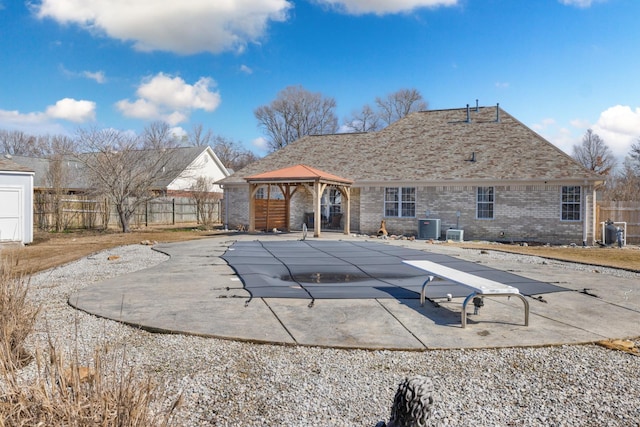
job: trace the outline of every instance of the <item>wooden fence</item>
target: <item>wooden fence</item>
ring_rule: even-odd
[[[610,219],[615,223],[626,222],[626,230],[627,244],[640,244],[640,202],[636,201],[631,202],[629,201],[621,202],[611,201],[597,202],[596,215],[597,226],[596,235],[596,240],[604,241],[602,234],[602,223]]]
[[[107,200],[78,195],[68,195],[58,196],[46,193],[36,193],[34,200],[34,227],[43,230],[93,229],[120,228],[119,218],[115,209]],[[130,222],[130,226],[135,227],[158,225],[173,225],[191,223],[200,223],[217,224],[221,223],[221,200],[197,201],[189,197],[175,197],[173,198],[157,198],[139,206]]]

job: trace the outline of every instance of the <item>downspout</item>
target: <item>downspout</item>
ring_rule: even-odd
[[[585,217],[583,221],[583,231],[582,246],[585,247],[587,246],[587,241],[588,225],[587,227],[588,222],[587,207],[587,197],[584,197],[583,204],[583,212],[585,212]]]
[[[588,226],[589,222],[588,211],[587,206],[588,208],[586,193],[584,190],[584,196],[581,201],[582,206],[582,210],[584,213],[585,218],[583,220],[583,227],[582,246],[585,247],[587,246]],[[588,184],[585,180],[584,185],[585,190],[586,190]]]
[[[596,241],[596,231],[598,224],[596,223],[597,217],[597,192],[598,188],[603,188],[601,187],[605,185],[606,181],[601,181],[598,183],[594,183],[592,187],[592,245],[595,245]],[[605,236],[602,236],[603,241]]]

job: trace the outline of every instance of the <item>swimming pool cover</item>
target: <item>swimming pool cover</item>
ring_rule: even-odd
[[[403,264],[401,260],[427,260],[518,288],[521,294],[530,295],[562,291],[568,289],[551,284],[523,277],[509,272],[498,270],[473,262],[460,260],[456,257],[374,242],[316,241],[257,241],[236,242],[229,247],[222,257],[235,271],[252,297],[263,298],[344,299],[381,298],[418,299],[421,288],[428,275],[413,267]],[[436,278],[427,288],[427,298],[445,298],[449,293],[454,297],[464,297],[471,293],[468,288]]]

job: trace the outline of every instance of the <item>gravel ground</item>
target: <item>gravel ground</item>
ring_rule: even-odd
[[[184,400],[175,420],[179,426],[374,426],[377,421],[387,419],[397,384],[407,376],[418,374],[431,377],[436,389],[433,417],[436,426],[640,426],[640,388],[638,384],[640,357],[592,345],[528,348],[411,352],[347,350],[262,345],[189,336],[152,334],[72,309],[65,301],[72,292],[90,284],[164,261],[167,257],[141,245],[133,245],[99,253],[70,264],[33,276],[31,280],[31,296],[44,307],[30,347],[46,348],[47,336],[52,337],[59,350],[76,351],[88,366],[95,346],[107,345],[115,352],[126,351],[126,361],[142,376],[150,375],[162,386],[167,402],[182,392]],[[528,262],[529,257],[491,252],[493,256]],[[33,363],[20,373],[26,381],[35,376],[35,367]],[[119,260],[107,261],[109,255],[120,255]],[[584,268],[568,263],[566,268]]]

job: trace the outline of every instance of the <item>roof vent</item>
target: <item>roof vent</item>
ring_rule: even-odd
[[[497,103],[496,108],[496,122],[499,123],[500,121],[500,114],[499,103]]]
[[[476,99],[476,113],[480,112],[479,111],[479,101],[480,100]]]
[[[466,121],[467,123],[471,123],[470,112],[469,104],[467,104],[466,107],[467,117]]]

